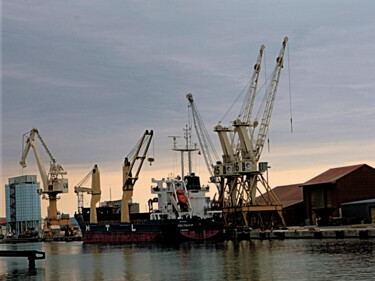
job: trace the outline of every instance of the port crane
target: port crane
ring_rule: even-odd
[[[96,163],[93,168],[74,188],[74,190],[78,197],[78,209],[80,214],[82,214],[83,204],[83,193],[91,194],[90,215],[90,224],[97,224],[97,218],[96,205],[100,200],[101,195],[100,178],[100,171]],[[91,178],[91,188],[82,186]]]
[[[43,139],[35,127],[31,131],[23,135],[22,156],[19,164],[24,168],[26,167],[26,159],[31,148],[33,149],[35,157],[42,181],[44,187],[37,192],[41,195],[48,195],[49,205],[47,218],[43,230],[44,234],[48,235],[52,235],[52,226],[59,225],[66,225],[71,229],[70,218],[58,218],[57,205],[57,194],[62,193],[68,193],[68,179],[63,177],[68,174],[67,173],[60,164],[58,164],[47,147]],[[36,136],[50,158],[50,167],[48,173],[46,171],[39,152],[36,141]]]
[[[121,223],[130,223],[130,219],[128,202],[132,198],[133,194],[134,186],[139,177],[139,174],[146,156],[153,137],[153,131],[146,130],[140,140],[125,159],[123,166],[123,193],[121,207]],[[153,158],[148,158],[148,161],[153,162]],[[135,171],[133,174],[133,170]]]
[[[268,163],[263,162],[259,164],[259,160],[268,131],[284,59],[285,50],[288,39],[289,38],[285,37],[273,72],[271,84],[267,92],[267,97],[259,129],[256,133],[256,129],[259,124],[258,120],[250,120],[254,102],[260,69],[260,64],[264,47],[262,46],[257,62],[255,66],[250,89],[244,113],[242,119],[238,119],[233,122],[233,129],[223,128],[219,124],[214,130],[218,132],[220,140],[225,139],[225,144],[221,140],[223,151],[229,151],[231,145],[234,151],[229,153],[230,158],[225,159],[226,152],[223,157],[224,167],[219,166],[215,167],[218,176],[221,176],[222,192],[222,204],[224,221],[227,226],[242,227],[248,228],[252,226],[265,227],[272,227],[278,217],[280,224],[285,226],[285,222],[282,215],[282,206],[280,202],[269,186],[267,180],[263,177],[263,173],[268,170]],[[261,205],[256,201],[256,194],[258,191],[266,203]],[[232,143],[228,143],[229,138],[227,135],[232,129],[237,139],[232,138]],[[262,184],[266,192],[265,196],[258,186],[258,182]],[[224,172],[229,169],[232,170],[230,174]]]
[[[206,128],[202,118],[194,101],[193,95],[190,93],[186,95],[191,109],[193,122],[198,139],[201,151],[204,157],[205,163],[210,176],[210,181],[216,184],[219,194],[220,192],[220,186],[216,177],[214,173],[214,166],[219,158],[216,151],[214,146],[209,136]]]
[[[258,85],[262,59],[265,47],[263,44],[260,49],[256,64],[254,66],[254,71],[252,76],[248,94],[246,100],[244,104],[244,110],[240,113],[239,117],[243,124],[246,124],[248,129],[249,135],[253,135],[251,128],[255,128],[258,124],[256,120],[251,120],[254,104],[257,92]],[[234,140],[235,133],[233,134],[232,143],[235,144],[234,149],[237,150],[239,149],[239,140],[237,140],[237,144]]]
[[[234,164],[236,159],[238,159],[239,155],[240,144],[239,139],[235,140],[236,134],[234,129],[230,127],[224,127],[219,123],[213,130],[218,133],[218,135],[223,153],[222,157],[223,161],[222,163],[218,163],[215,167],[215,174],[217,177],[221,177],[221,187],[228,185],[228,192],[230,192],[229,199],[229,204],[234,205],[236,204],[237,191],[235,187],[238,182],[238,167]],[[254,66],[254,71],[252,76],[247,101],[246,99],[244,110],[239,116],[242,116],[242,120],[244,124],[251,125],[251,116],[255,100],[261,67],[261,63],[265,46],[262,45],[255,65]],[[220,193],[220,201],[223,202],[224,192]]]

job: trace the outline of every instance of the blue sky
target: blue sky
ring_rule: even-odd
[[[266,45],[264,69],[267,75],[271,74],[284,36],[289,37],[285,66],[282,73],[270,127],[270,153],[265,147],[261,160],[271,163],[270,180],[272,186],[306,181],[329,168],[362,163],[375,167],[375,83],[373,78],[375,67],[375,21],[373,17],[375,6],[373,1],[291,1],[31,1],[2,1],[2,33],[1,156],[2,162],[0,215],[4,215],[4,187],[9,177],[25,174],[39,174],[32,154],[27,158],[28,168],[23,171],[19,165],[22,135],[34,127],[38,128],[55,158],[68,171],[71,195],[62,195],[58,208],[71,213],[77,208],[73,188],[97,162],[102,172],[102,187],[106,187],[103,197],[108,200],[108,185],[114,198],[120,197],[121,166],[123,159],[135,144],[145,129],[153,129],[155,133],[154,147],[155,165],[144,167],[134,197],[143,205],[151,195],[148,190],[152,178],[167,177],[169,172],[178,173],[176,156],[171,152],[172,141],[167,136],[182,135],[182,129],[188,121],[186,94],[191,92],[220,153],[217,137],[211,129],[217,124],[248,82],[261,45]],[[226,124],[235,119],[241,104],[237,104],[222,123]],[[196,170],[205,176],[203,159],[197,158]],[[293,115],[293,133],[290,132],[290,102]]]

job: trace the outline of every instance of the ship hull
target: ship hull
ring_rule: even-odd
[[[139,243],[147,243],[159,241],[162,241],[162,232],[125,232],[121,231],[113,232],[107,232],[93,231],[91,232],[87,232],[83,233],[82,239],[84,243],[112,243],[116,244]]]
[[[84,243],[105,243],[120,244],[135,243],[172,242],[172,243],[193,240],[197,241],[204,240],[219,239],[222,229],[222,223],[209,219],[203,220],[199,219],[177,220],[149,221],[144,223],[130,224],[87,224],[79,218],[77,220],[80,226],[82,234],[82,239]]]

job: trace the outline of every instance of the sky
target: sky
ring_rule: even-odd
[[[249,83],[261,44],[266,45],[261,77],[268,77],[272,73],[284,36],[289,38],[285,58],[269,130],[269,142],[265,146],[260,160],[270,163],[269,179],[271,187],[305,182],[330,168],[365,163],[375,168],[375,55],[375,38],[374,1],[266,1],[37,1],[2,1],[1,46],[1,160],[0,216],[5,216],[5,185],[10,177],[35,173],[40,179],[34,155],[30,153],[26,161],[28,167],[24,169],[19,165],[22,152],[22,136],[33,128],[37,128],[57,162],[68,172],[69,193],[61,195],[58,205],[59,212],[73,214],[77,209],[77,199],[73,188],[97,163],[101,172],[102,201],[121,198],[122,162],[146,129],[155,131],[154,141],[148,153],[156,159],[152,165],[145,163],[134,191],[134,201],[139,202],[142,210],[146,210],[147,200],[152,197],[150,192],[151,178],[159,179],[180,174],[179,155],[171,150],[173,142],[169,136],[180,136],[179,144],[183,144],[183,128],[190,123],[186,94],[191,93],[219,154],[221,149],[213,128],[220,121],[225,125],[236,119],[245,97],[242,90]],[[202,155],[193,155],[193,168],[205,185],[209,182]],[[40,146],[41,154],[47,170],[49,159]],[[47,201],[42,199],[42,216],[46,215]],[[193,142],[198,142],[192,130]],[[216,193],[213,186],[209,195]],[[84,204],[90,204],[87,195]]]

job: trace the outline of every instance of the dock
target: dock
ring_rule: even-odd
[[[33,271],[34,269],[35,271],[35,260],[41,259],[45,259],[45,252],[38,251],[34,250],[24,251],[13,251],[1,250],[0,253],[0,257],[27,257],[29,262],[29,270]]]
[[[240,230],[229,230],[225,231],[226,237],[230,239],[241,240],[254,240],[277,239],[281,240],[286,239],[330,239],[334,238],[338,239],[353,238],[366,239],[371,238],[375,238],[375,230],[374,226],[360,225],[352,225],[354,226],[342,227],[293,227],[285,229],[271,230]]]
[[[75,236],[73,237],[63,237],[43,238],[38,237],[30,238],[5,238],[1,240],[0,239],[0,244],[2,243],[13,244],[22,243],[41,242],[65,242],[82,241],[82,237],[80,236]]]

